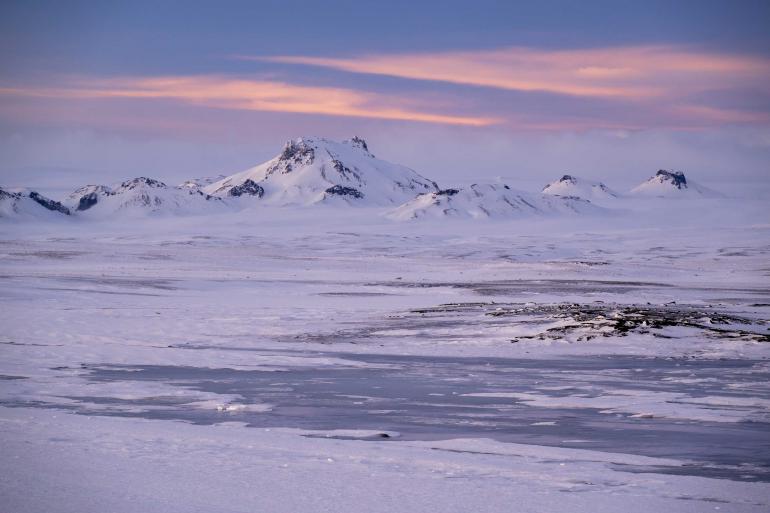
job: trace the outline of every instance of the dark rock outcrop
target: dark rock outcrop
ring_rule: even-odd
[[[8,192],[0,188],[0,200],[12,199],[16,199],[20,197],[20,193],[14,193]]]
[[[83,211],[87,210],[92,207],[98,203],[98,193],[92,192],[82,196],[79,200],[76,209],[78,211]]]
[[[329,195],[349,196],[357,199],[361,199],[365,195],[355,188],[344,186],[339,185],[335,185],[326,189],[325,193]]]
[[[241,184],[233,187],[228,191],[228,195],[234,197],[239,197],[244,195],[251,196],[256,196],[260,198],[264,195],[264,188],[252,180],[248,179]]]
[[[676,188],[680,189],[687,188],[687,181],[683,172],[663,170],[659,170],[655,175],[663,181],[668,181],[672,183]]]
[[[70,210],[59,202],[50,199],[45,197],[34,191],[29,192],[29,197],[34,201],[43,207],[47,209],[52,211],[56,211],[66,215],[70,215]]]
[[[115,192],[121,192],[135,189],[139,187],[146,186],[152,188],[165,188],[168,186],[166,184],[157,180],[145,177],[139,177],[123,182],[120,186]]]
[[[312,162],[315,154],[314,148],[304,141],[289,141],[285,145],[280,157],[280,160],[287,162],[302,163],[300,162],[308,163]]]
[[[364,139],[357,136],[354,136],[350,141],[351,145],[358,147],[368,152],[368,147],[366,142]]]

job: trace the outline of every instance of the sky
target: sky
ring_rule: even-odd
[[[353,1],[81,2],[70,2],[8,1],[0,3],[0,185],[68,189],[87,183],[109,183],[137,176],[153,176],[174,184],[191,177],[234,173],[275,156],[287,139],[308,135],[339,139],[362,135],[376,156],[407,165],[442,184],[501,180],[516,184],[544,184],[565,173],[604,180],[620,188],[633,185],[662,168],[682,169],[692,179],[715,182],[736,181],[749,184],[770,182],[770,1],[538,1]]]

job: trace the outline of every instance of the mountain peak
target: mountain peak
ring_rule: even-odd
[[[360,148],[366,152],[369,153],[368,145],[364,139],[357,136],[354,136],[353,138],[343,141],[343,143],[348,144],[354,147]]]
[[[654,175],[647,180],[631,190],[632,194],[641,196],[662,197],[722,197],[721,193],[687,180],[683,172],[660,169]]]
[[[661,182],[665,181],[670,182],[678,189],[687,188],[687,181],[683,172],[679,171],[661,170],[663,169],[657,171],[656,176]]]
[[[140,188],[159,188],[157,189],[167,188],[166,184],[155,179],[144,177],[139,177],[125,181],[113,192],[120,193]]]
[[[434,182],[423,177],[411,169],[375,158],[368,150],[368,143],[362,138],[356,136],[350,139],[339,142],[317,137],[303,137],[289,140],[276,157],[262,164],[218,181],[203,189],[206,193],[221,197],[248,196],[273,204],[312,204],[326,202],[342,202],[353,204],[390,205],[402,203],[421,193],[432,192],[438,189]]]
[[[580,178],[576,176],[568,174],[564,174],[560,179],[545,186],[542,191],[545,194],[562,196],[567,197],[576,197],[586,199],[601,199],[616,198],[618,194],[601,182]]]
[[[316,141],[310,138],[298,138],[298,139],[287,141],[284,146],[281,154],[278,160],[289,161],[293,161],[298,162],[304,159],[308,158],[312,159],[317,143]]]
[[[87,185],[79,188],[69,195],[66,201],[71,204],[74,209],[78,211],[85,211],[97,204],[100,198],[110,196],[115,194],[110,187],[102,185]]]

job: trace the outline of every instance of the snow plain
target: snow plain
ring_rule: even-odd
[[[443,219],[416,223],[391,222],[380,208],[254,208],[206,216],[111,219],[0,220],[0,379],[0,496],[6,510],[15,512],[266,511],[406,512],[411,511],[766,511],[770,505],[770,346],[767,341],[770,309],[770,212],[763,201],[623,199],[614,216],[488,220]],[[643,309],[632,330],[616,319],[633,318]]]

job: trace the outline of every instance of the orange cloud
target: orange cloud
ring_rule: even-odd
[[[152,78],[88,79],[78,80],[66,87],[46,88],[0,88],[0,94],[33,97],[82,99],[119,98],[154,99],[170,99],[213,108],[313,114],[421,122],[453,125],[484,126],[500,122],[491,118],[431,113],[411,108],[404,99],[394,96],[342,88],[302,86],[279,82],[228,78],[220,76],[173,76]]]
[[[641,99],[678,95],[683,91],[757,83],[765,87],[770,79],[770,60],[764,58],[700,52],[681,47],[665,46],[631,47],[566,50],[539,50],[517,47],[494,50],[378,55],[369,55],[347,58],[334,58],[299,56],[239,57],[243,59],[318,66],[351,72],[385,75],[404,78],[437,81],[521,91],[540,91],[577,96]]]

